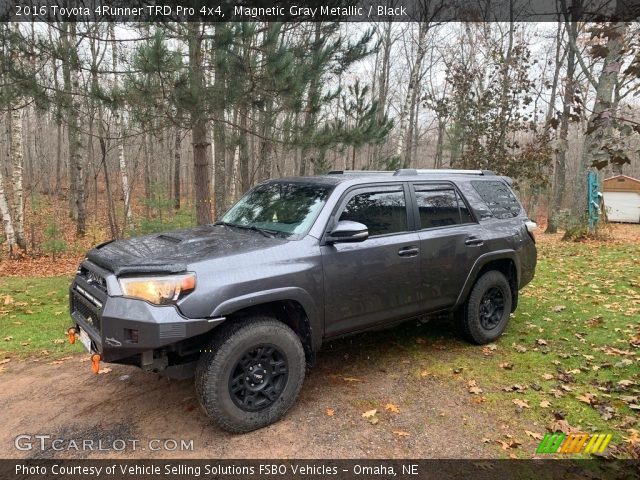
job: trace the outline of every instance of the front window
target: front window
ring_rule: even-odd
[[[270,233],[281,234],[286,236],[303,235],[309,230],[323,207],[333,186],[308,183],[288,182],[272,182],[255,187],[239,200],[222,218],[220,222],[228,225],[249,228],[254,227]]]

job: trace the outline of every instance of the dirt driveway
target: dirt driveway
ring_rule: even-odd
[[[133,367],[112,365],[110,373],[92,375],[86,355],[74,356],[59,364],[29,361],[12,363],[1,376],[0,404],[3,420],[0,427],[0,457],[63,457],[218,458],[452,458],[504,457],[496,438],[507,436],[511,426],[500,420],[483,405],[476,405],[463,385],[429,372],[429,364],[416,365],[411,356],[403,354],[403,344],[380,333],[359,336],[330,345],[322,351],[316,366],[308,374],[300,398],[284,420],[267,428],[244,435],[232,435],[220,430],[205,417],[196,400],[192,382],[171,380],[143,372]],[[139,439],[134,451],[129,442],[125,451],[97,451],[82,453],[72,450],[18,451],[14,445],[18,434],[49,435],[53,438],[93,440],[96,449],[100,439],[106,449],[116,439]],[[193,451],[149,451],[149,441],[156,439],[193,440]],[[361,414],[376,408],[377,423],[373,424]],[[447,355],[438,344],[420,346],[433,350],[433,355]],[[534,452],[535,445],[523,445],[521,451]],[[408,336],[416,329],[429,327],[408,326]],[[157,447],[163,442],[155,442],[150,446]]]

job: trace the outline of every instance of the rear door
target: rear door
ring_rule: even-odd
[[[411,192],[416,206],[415,213],[421,252],[421,303],[425,311],[434,311],[453,306],[476,259],[486,251],[485,236],[483,229],[474,218],[466,202],[453,183],[417,183],[412,185]]]
[[[420,264],[419,236],[413,229],[413,218],[408,214],[409,192],[407,186],[400,183],[353,188],[343,197],[333,218],[333,224],[340,220],[349,220],[362,223],[368,227],[369,239],[358,243],[339,243],[321,246],[325,291],[325,334],[331,336],[363,329],[388,320],[410,316],[418,312],[420,308],[419,294]]]

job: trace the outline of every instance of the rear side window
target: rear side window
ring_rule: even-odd
[[[348,220],[362,223],[367,226],[370,236],[402,232],[407,231],[407,217],[405,197],[403,190],[399,189],[396,191],[370,191],[357,194],[349,200],[342,213],[339,220]]]
[[[509,218],[517,216],[521,210],[520,204],[510,189],[505,183],[498,181],[473,181],[471,184],[496,218]]]
[[[473,221],[469,211],[466,205],[462,200],[457,192],[452,188],[438,189],[416,186],[415,191],[416,198],[419,211],[420,221],[422,229],[439,227],[469,223]]]

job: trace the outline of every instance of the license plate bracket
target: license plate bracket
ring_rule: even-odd
[[[91,340],[87,332],[80,328],[79,331],[79,338],[81,342],[84,346],[87,351],[91,353],[92,349],[91,348]]]

